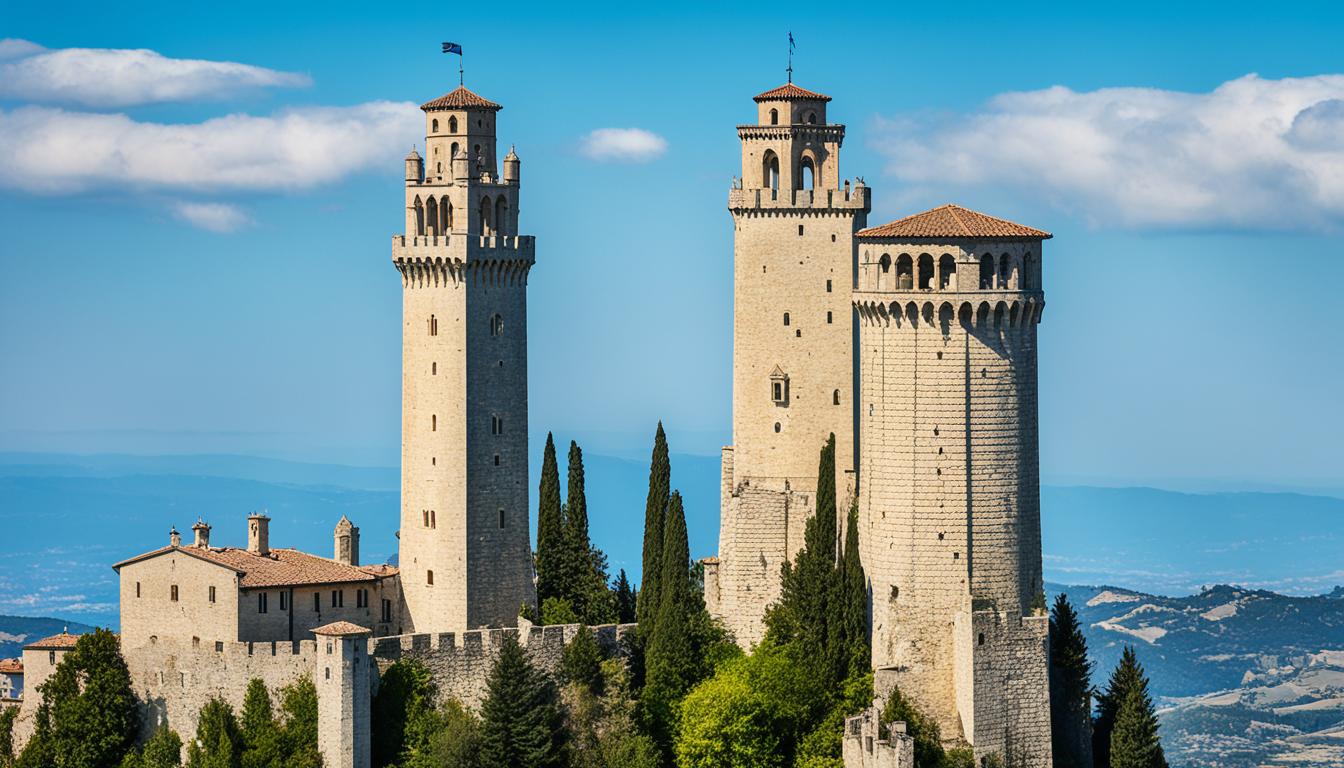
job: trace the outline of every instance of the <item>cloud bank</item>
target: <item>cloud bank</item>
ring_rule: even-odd
[[[661,136],[641,128],[602,128],[593,131],[584,138],[581,144],[581,151],[585,156],[600,161],[629,162],[648,162],[664,154],[667,148],[667,141]]]
[[[178,217],[200,228],[219,233],[230,233],[252,222],[250,217],[236,206],[220,203],[203,203],[183,202],[175,205],[174,212]]]
[[[413,104],[377,101],[348,107],[313,107],[289,109],[270,116],[230,115],[190,124],[142,123],[123,114],[98,114],[31,105],[0,113],[0,186],[36,193],[70,193],[109,188],[152,190],[228,191],[292,191],[325,184],[362,170],[383,165],[396,168],[407,139],[420,129],[420,118]]]
[[[311,79],[305,75],[232,62],[168,58],[152,50],[75,48],[48,50],[28,40],[0,39],[0,97],[33,102],[51,102],[105,109],[155,103],[220,99],[248,89],[279,87],[301,87],[311,85]]]
[[[875,146],[887,159],[887,173],[917,193],[947,193],[972,187],[989,186],[1037,198],[1103,227],[1282,229],[1328,227],[1344,222],[1344,74],[1267,81],[1253,74],[1223,84],[1207,94],[1141,88],[1111,88],[1081,93],[1062,87],[1000,95],[975,114],[878,119]]]

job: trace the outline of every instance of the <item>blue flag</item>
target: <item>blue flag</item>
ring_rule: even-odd
[[[442,42],[442,53],[455,53],[461,55],[463,54],[463,50],[460,44],[452,42]]]

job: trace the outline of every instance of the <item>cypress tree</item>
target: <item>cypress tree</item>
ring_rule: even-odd
[[[566,527],[572,542],[579,545],[586,552],[589,545],[589,538],[584,469],[581,449],[575,441],[571,441],[568,454],[566,506],[567,504]]]
[[[37,715],[37,726],[32,740],[22,756],[22,763],[49,765],[55,768],[111,768],[118,765],[135,740],[139,726],[139,711],[132,692],[129,671],[120,653],[118,637],[105,628],[82,636],[37,691],[42,696]]]
[[[288,768],[321,768],[322,760],[317,744],[318,733],[318,704],[316,688],[311,676],[305,675],[279,691],[283,721],[280,730],[280,739],[284,753],[283,764]]]
[[[189,747],[186,768],[239,768],[242,748],[242,739],[234,713],[230,705],[221,698],[216,697],[207,702],[199,712],[196,734]]]
[[[539,500],[536,565],[538,607],[549,598],[561,597],[564,583],[563,564],[565,545],[565,523],[562,511],[558,468],[553,437],[548,433],[544,452],[539,489]]]
[[[637,597],[631,586],[624,569],[620,569],[616,583],[615,590],[617,617],[618,623],[631,623],[635,621]]]
[[[849,676],[866,674],[871,668],[871,637],[869,633],[867,612],[868,600],[866,576],[862,565],[858,539],[858,516],[857,501],[851,505],[848,516],[841,571],[841,581],[842,597],[840,603],[843,619],[843,634]]]
[[[850,648],[842,649],[837,623],[844,623],[836,610],[842,589],[839,585],[841,574],[836,558],[837,542],[834,474],[835,439],[832,434],[820,452],[815,513],[806,524],[803,548],[791,563],[785,562],[781,572],[781,596],[779,602],[766,611],[767,641],[777,645],[796,643],[801,659],[818,667],[814,670],[827,687],[847,677]]]
[[[568,456],[568,484],[564,518],[565,522],[565,568],[566,580],[561,593],[571,604],[580,621],[592,625],[609,623],[615,620],[615,603],[607,584],[607,559],[605,554],[591,545],[586,501],[585,476],[581,447],[571,440]]]
[[[1061,593],[1056,598],[1052,607],[1049,629],[1050,637],[1050,693],[1053,763],[1056,768],[1092,768],[1091,730],[1091,673],[1094,665],[1088,659],[1086,642],[1076,614],[1066,595]]]
[[[662,554],[666,514],[670,496],[670,463],[668,447],[662,423],[658,422],[652,451],[646,507],[642,556],[642,579],[637,598],[636,616],[641,625],[641,635],[651,633],[657,618],[656,614],[659,607],[659,582],[662,571]]]
[[[241,757],[242,768],[267,768],[282,758],[278,726],[275,719],[270,695],[263,681],[254,678],[250,681],[246,690],[240,724],[243,751]]]
[[[1147,684],[1143,671],[1132,646],[1127,646],[1123,649],[1121,660],[1112,673],[1106,687],[1097,695],[1097,715],[1093,722],[1093,760],[1095,766],[1107,768],[1112,765],[1111,744],[1118,714],[1122,704],[1131,689],[1142,687],[1146,694]]]
[[[694,640],[691,610],[695,597],[690,583],[688,537],[682,500],[679,492],[672,492],[669,500],[661,561],[660,591],[657,619],[647,645],[645,687],[641,698],[650,734],[667,756],[671,756],[672,738],[676,729],[677,704],[702,676],[702,665]]]
[[[1120,701],[1111,738],[1110,759],[1110,768],[1168,768],[1158,734],[1158,722],[1151,698],[1147,692],[1148,680],[1139,666],[1137,682],[1126,691],[1124,698]]]
[[[550,768],[566,765],[565,735],[557,688],[549,677],[530,663],[516,638],[511,635],[506,637],[487,683],[487,696],[481,707],[481,765],[485,768]]]

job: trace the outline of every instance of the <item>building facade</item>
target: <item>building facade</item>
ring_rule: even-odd
[[[528,521],[526,288],[534,257],[534,238],[519,234],[520,161],[512,149],[504,158],[501,176],[496,158],[496,117],[501,107],[461,87],[422,106],[426,123],[425,158],[414,151],[406,158],[405,233],[393,237],[392,258],[403,282],[403,381],[400,561],[406,632],[443,632],[515,624],[521,605],[535,603]]]
[[[720,554],[707,565],[719,616],[745,646],[762,638],[764,610],[779,597],[779,568],[801,548],[805,523],[814,510],[819,452],[831,434],[836,436],[837,499],[849,499],[852,493],[855,430],[851,289],[854,278],[856,232],[865,226],[870,204],[868,188],[841,180],[839,162],[846,127],[826,122],[829,97],[791,84],[756,95],[756,123],[738,126],[743,176],[730,192],[728,206],[734,223],[733,442],[722,454]]]

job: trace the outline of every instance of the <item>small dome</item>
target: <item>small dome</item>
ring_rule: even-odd
[[[407,161],[416,160],[420,160],[422,159],[414,147],[405,158]]]
[[[512,161],[516,162],[520,160],[516,153],[515,148],[511,145],[510,150],[504,159],[506,161]]]

